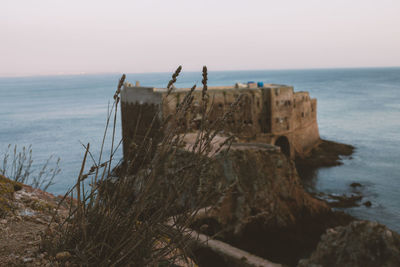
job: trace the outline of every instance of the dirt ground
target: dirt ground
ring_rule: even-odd
[[[55,212],[58,216],[64,216],[68,213],[67,205],[57,206],[61,198],[40,190],[21,184],[17,184],[0,175],[0,266],[57,266],[57,264],[51,263],[46,253],[40,251],[41,235],[47,230]]]
[[[47,225],[42,222],[36,221],[32,221],[15,217],[10,220],[4,219],[0,220],[0,265],[11,266],[45,266],[50,264],[45,258],[46,254],[40,253],[39,248],[40,240],[40,234],[46,229]]]

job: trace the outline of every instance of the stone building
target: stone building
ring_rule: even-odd
[[[238,97],[242,94],[242,99],[240,108],[227,123],[225,130],[234,133],[241,142],[263,143],[279,146],[282,152],[291,158],[303,157],[320,141],[317,120],[317,100],[310,97],[308,92],[294,92],[292,86],[259,83],[243,85],[208,87],[209,100],[212,104],[209,118],[211,122],[221,116]],[[174,112],[177,105],[183,99],[189,88],[174,89],[166,102],[165,101],[167,90],[163,88],[143,87],[138,84],[125,83],[121,95],[122,124],[124,157],[126,158],[130,143],[140,141],[151,122],[156,129],[162,118]],[[194,91],[194,106],[199,105],[201,97],[201,88]],[[192,120],[195,113],[183,123],[191,130],[196,130],[196,125],[189,125]],[[160,118],[153,120],[156,113]]]

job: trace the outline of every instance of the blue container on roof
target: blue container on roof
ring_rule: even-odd
[[[257,82],[257,87],[261,88],[264,87],[264,83],[262,82]]]

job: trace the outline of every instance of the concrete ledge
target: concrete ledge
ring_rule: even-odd
[[[191,235],[196,242],[198,246],[205,247],[209,249],[223,258],[227,261],[226,263],[232,266],[253,266],[262,267],[279,267],[283,265],[277,264],[269,261],[260,257],[256,256],[245,251],[232,246],[228,244],[218,240],[211,239],[207,236],[196,232],[192,232]]]

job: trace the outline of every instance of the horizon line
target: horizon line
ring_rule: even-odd
[[[80,76],[101,75],[126,74],[160,74],[173,73],[174,71],[159,71],[137,72],[124,72],[112,71],[90,72],[62,72],[56,73],[34,74],[0,74],[0,78],[12,78],[45,77],[72,76]],[[213,70],[208,72],[239,72],[262,71],[288,71],[311,70],[323,70],[346,69],[373,69],[396,68],[400,68],[400,65],[396,66],[374,66],[352,67],[321,67],[299,68],[288,68],[266,69],[239,69],[235,70],[231,69],[223,70]],[[188,70],[190,71],[184,71],[190,73],[195,73],[200,71]]]

